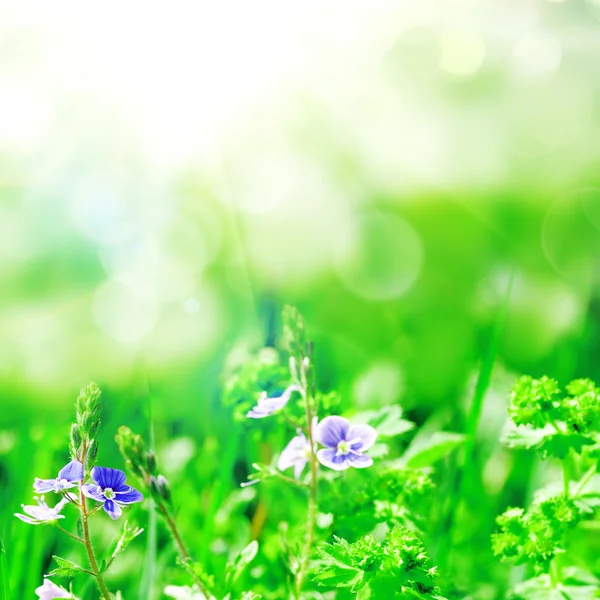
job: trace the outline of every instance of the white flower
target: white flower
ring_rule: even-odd
[[[181,586],[169,585],[165,587],[164,594],[176,600],[214,600],[212,597],[207,599],[206,596],[197,589],[195,585],[193,589],[187,586]]]
[[[69,599],[76,600],[72,594],[63,588],[59,587],[48,579],[44,579],[44,584],[36,589],[35,592],[39,599],[40,600]]]
[[[44,500],[44,496],[40,497],[42,498],[34,497],[38,504],[36,505],[22,505],[22,509],[27,514],[21,514],[15,513],[16,517],[25,522],[34,525],[52,522],[65,517],[59,513],[69,500],[65,496],[55,507],[49,507]]]

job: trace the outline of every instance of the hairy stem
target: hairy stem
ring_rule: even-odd
[[[193,578],[199,590],[207,599],[212,597],[201,580],[191,568],[189,568],[188,563],[190,562],[191,558],[178,531],[177,526],[174,520],[167,509],[164,504],[160,503],[158,507],[159,512],[163,515],[176,547],[178,553],[182,562],[186,567],[188,571]]]
[[[89,530],[88,519],[89,515],[87,509],[87,500],[83,493],[83,488],[80,486],[80,508],[83,532],[83,542],[86,548],[91,568],[101,593],[105,600],[111,600],[110,595],[102,576],[99,571],[98,565],[94,553],[91,542]]]
[[[309,384],[307,380],[306,365],[302,363],[301,368],[301,377],[302,387],[301,392],[305,402],[305,413],[306,419],[307,437],[309,441],[310,449],[309,463],[310,467],[310,476],[309,493],[306,522],[306,533],[305,542],[295,580],[295,594],[297,599],[300,598],[303,586],[307,575],[309,562],[313,543],[317,512],[317,474],[318,466],[314,444],[312,423],[313,419],[312,400],[309,389]]]
[[[85,544],[85,540],[71,533],[56,523],[55,522],[55,527],[68,536],[78,542]]]

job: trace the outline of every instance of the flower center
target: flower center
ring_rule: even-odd
[[[337,446],[337,450],[338,454],[340,454],[344,455],[350,453],[351,449],[351,447],[350,443],[344,440],[343,440],[339,442]]]
[[[112,488],[105,488],[103,492],[104,495],[106,499],[113,499],[115,496],[116,495]]]

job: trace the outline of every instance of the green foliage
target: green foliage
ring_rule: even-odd
[[[72,578],[81,573],[88,573],[90,572],[72,561],[55,555],[53,558],[58,566],[48,574],[51,577],[68,578]]]
[[[597,445],[597,437],[600,432],[600,391],[594,383],[586,379],[577,379],[568,384],[563,394],[556,381],[545,376],[539,379],[523,376],[514,385],[510,396],[509,413],[511,421],[503,439],[512,448],[533,449],[543,458],[553,458],[562,461],[563,477],[562,485],[553,483],[537,493],[528,509],[510,508],[496,519],[500,530],[492,536],[493,552],[504,560],[519,564],[527,564],[536,576],[517,586],[511,598],[523,600],[561,599],[566,598],[579,599],[596,597],[597,585],[581,584],[568,580],[567,571],[561,573],[555,558],[569,552],[573,537],[569,533],[575,529],[583,518],[592,516],[598,504],[598,491],[593,487],[598,464],[594,461],[578,482],[571,481],[571,474],[575,464],[581,473],[584,465],[596,460],[593,450]],[[560,565],[566,564],[562,557]]]
[[[600,598],[599,580],[591,574],[578,568],[569,568],[564,570],[562,583],[558,586],[550,575],[544,574],[530,579],[516,586],[514,591],[510,596],[509,600],[591,600],[595,598]]]
[[[319,566],[314,577],[321,586],[332,588],[347,587],[361,600],[384,598],[410,598],[425,600],[441,598],[439,588],[436,582],[436,569],[432,565],[422,544],[415,534],[405,527],[397,526],[390,530],[383,541],[379,542],[369,535],[351,543],[341,538],[336,538],[334,544],[322,544],[319,548]]]
[[[227,589],[231,589],[235,584],[238,579],[243,572],[253,560],[257,554],[259,546],[257,541],[253,540],[238,554],[228,561],[225,573],[225,585]]]
[[[532,504],[527,512],[521,508],[510,508],[496,519],[501,531],[493,535],[492,540],[494,553],[516,564],[532,564],[537,572],[546,571],[555,555],[566,550],[565,545],[566,533],[575,528],[581,517],[581,511],[573,500],[562,495]]]
[[[289,385],[290,377],[289,368],[280,364],[278,355],[274,352],[264,352],[256,355],[246,362],[239,366],[237,370],[229,377],[225,385],[222,397],[223,406],[234,408],[234,418],[238,421],[245,421],[247,411],[255,404],[258,397],[263,391],[270,394],[283,389]]]
[[[418,468],[427,467],[433,465],[445,457],[459,447],[465,442],[465,436],[461,434],[450,432],[440,431],[427,436],[419,436],[414,439],[401,460],[408,466],[414,468]]]
[[[120,553],[124,552],[134,539],[144,531],[142,528],[135,527],[128,522],[130,521],[125,521],[122,526],[120,535],[117,541],[109,563],[110,564]]]
[[[539,441],[537,447],[544,456],[564,457],[571,447],[576,453],[581,453],[582,448],[595,442],[594,435],[600,432],[600,389],[589,379],[577,379],[566,385],[566,393],[561,391],[556,381],[545,376],[539,379],[523,376],[514,385],[510,397],[509,414],[515,425],[528,427],[545,432],[544,439]],[[554,434],[550,433],[552,427]]]

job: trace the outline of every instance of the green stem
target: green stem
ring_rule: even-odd
[[[575,498],[582,492],[586,485],[597,472],[598,466],[597,464],[593,464],[584,475],[578,484],[574,494]]]
[[[56,523],[55,522],[55,527],[68,536],[73,539],[81,543],[85,544],[85,540],[71,533]]]
[[[200,591],[207,599],[211,597],[211,595],[201,580],[192,569],[189,568],[189,563],[191,559],[189,554],[178,531],[176,523],[163,503],[158,504],[158,509],[165,519],[179,555],[182,562],[186,567],[186,569],[194,579],[195,582]]]
[[[565,497],[569,498],[569,484],[570,480],[568,466],[565,458],[565,461],[563,461],[563,481],[564,493]]]
[[[309,387],[306,374],[306,367],[302,361],[301,367],[302,381],[302,388],[301,392],[305,402],[305,411],[307,432],[310,448],[310,455],[309,459],[310,469],[309,497],[308,502],[306,522],[306,534],[304,547],[301,555],[299,568],[296,575],[295,588],[296,599],[300,598],[302,590],[306,577],[313,543],[317,512],[317,481],[318,463],[314,449],[315,447],[312,426],[313,417],[312,406],[312,399],[309,392]]]
[[[87,500],[83,493],[83,489],[80,485],[80,508],[83,532],[83,541],[86,548],[91,568],[101,593],[105,600],[111,600],[109,592],[100,573],[91,542],[89,531],[88,519],[89,515],[87,509]]]
[[[560,584],[561,578],[560,571],[557,563],[555,559],[550,562],[548,574],[549,574],[553,589],[555,588]]]

